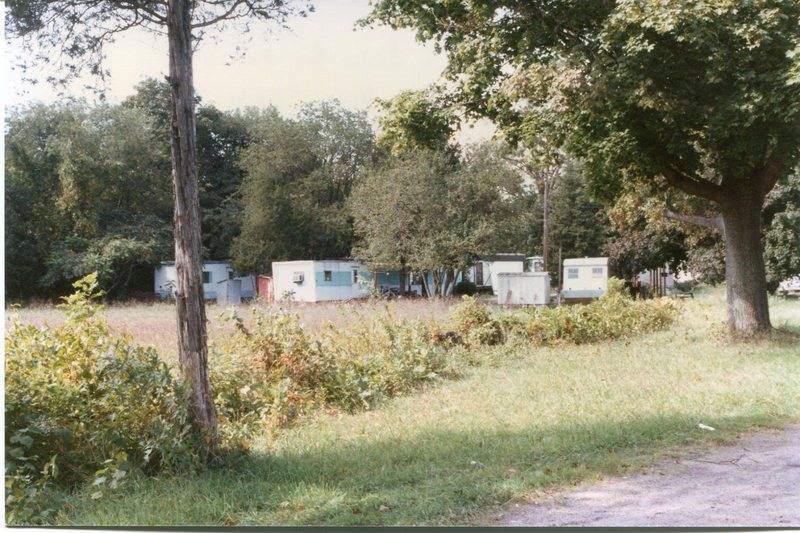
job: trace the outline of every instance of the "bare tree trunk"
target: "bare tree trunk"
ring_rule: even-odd
[[[196,152],[195,108],[193,86],[190,0],[169,0],[168,14],[169,62],[169,77],[172,99],[172,119],[171,146],[175,203],[174,219],[175,259],[177,273],[176,302],[180,369],[191,391],[191,413],[193,425],[200,435],[201,455],[207,460],[214,454],[217,446],[217,420],[212,398],[209,376],[205,305],[203,288],[201,246],[201,230]]]
[[[752,200],[755,193],[751,191],[734,191],[721,206],[725,240],[726,280],[728,319],[731,329],[739,333],[751,334],[771,329],[769,314],[766,281],[761,239],[761,202]]]
[[[401,260],[401,267],[399,273],[399,295],[403,297],[406,293],[406,282],[407,272],[405,262]]]
[[[428,298],[432,298],[433,296],[431,292],[430,284],[428,281],[428,273],[422,270],[421,275],[424,289],[426,297]]]

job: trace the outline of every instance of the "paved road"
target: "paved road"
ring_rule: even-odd
[[[718,449],[710,454],[663,463],[645,473],[614,479],[554,495],[530,504],[520,504],[509,512],[498,525],[515,526],[643,526],[800,527],[800,425],[794,425],[782,431],[740,438],[735,445]]]

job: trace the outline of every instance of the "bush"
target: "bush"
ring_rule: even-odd
[[[465,297],[462,303],[452,308],[450,320],[453,332],[437,334],[436,339],[451,338],[468,347],[499,344],[513,338],[528,338],[538,344],[582,343],[629,337],[646,332],[664,329],[674,321],[677,307],[673,301],[664,299],[646,301],[632,300],[624,286],[624,282],[612,278],[609,282],[609,289],[603,297],[587,305],[564,306],[553,308],[531,308],[510,312],[497,313],[494,317],[488,307],[477,302],[475,298]]]
[[[297,315],[279,311],[275,312],[257,312],[252,324],[248,327],[236,316],[229,317],[237,324],[238,333],[224,346],[217,348],[222,354],[216,357],[211,369],[212,386],[216,394],[215,401],[222,420],[221,431],[241,437],[261,428],[284,424],[300,416],[322,408],[342,410],[350,412],[370,407],[382,398],[397,395],[436,379],[445,366],[444,350],[430,342],[427,329],[419,322],[366,321],[346,331],[329,326],[319,341],[310,339],[300,325]]]
[[[562,306],[557,308],[543,309],[534,314],[528,324],[528,329],[531,339],[538,343],[555,344],[565,342],[578,344],[610,339],[627,338],[643,333],[664,329],[674,321],[677,308],[673,300],[663,299],[643,301],[631,299],[623,292],[609,294],[587,305]]]
[[[6,336],[6,410],[5,414],[6,474],[6,519],[8,523],[31,523],[46,520],[51,510],[47,504],[53,486],[70,487],[93,478],[96,488],[93,497],[100,497],[106,490],[113,489],[134,469],[150,472],[194,465],[196,461],[183,393],[154,350],[133,346],[128,338],[112,336],[107,325],[97,314],[99,307],[91,301],[98,295],[96,275],[91,275],[75,283],[78,292],[67,298],[63,307],[68,319],[55,328],[26,326],[14,321]]]
[[[454,295],[463,295],[472,296],[476,294],[478,290],[477,285],[471,281],[465,280],[466,281],[461,281],[456,284],[454,290]]]
[[[450,322],[455,333],[465,346],[493,345],[502,341],[502,332],[500,326],[492,317],[486,305],[479,303],[475,297],[469,296],[464,296],[461,303],[452,308],[450,314]]]

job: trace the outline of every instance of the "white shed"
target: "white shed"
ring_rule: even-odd
[[[217,290],[219,282],[231,279],[241,280],[241,298],[251,298],[255,296],[255,284],[253,276],[236,277],[228,261],[204,261],[203,266],[203,287],[205,299],[217,299]],[[154,278],[154,291],[160,298],[174,298],[174,291],[177,284],[177,274],[174,261],[165,261],[155,267]]]
[[[550,300],[550,280],[548,272],[523,272],[521,273],[501,273],[497,275],[498,304],[503,305],[548,305]]]
[[[297,261],[272,262],[273,281],[275,300],[290,298],[295,301],[309,302],[345,300],[368,297],[373,284],[371,275],[365,266],[357,262],[342,260],[307,260]]]
[[[567,259],[563,260],[562,299],[591,299],[600,297],[607,291],[608,281],[608,257],[596,257],[594,258],[585,258]]]

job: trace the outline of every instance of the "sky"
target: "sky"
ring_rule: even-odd
[[[304,18],[291,18],[285,31],[262,23],[254,32],[253,41],[245,45],[246,57],[230,60],[235,47],[243,43],[241,36],[232,31],[221,34],[218,43],[203,42],[194,57],[195,87],[203,102],[227,111],[243,107],[275,105],[284,115],[293,116],[300,102],[337,99],[349,109],[366,109],[374,121],[377,112],[372,105],[375,98],[389,98],[404,90],[422,89],[438,80],[446,64],[446,58],[435,53],[432,46],[417,42],[412,31],[383,27],[354,29],[355,22],[370,12],[368,0],[319,0],[314,3],[315,11]],[[167,38],[137,30],[129,30],[108,47],[106,65],[112,73],[105,86],[107,99],[114,104],[133,93],[135,85],[148,77],[163,79],[167,70]],[[3,96],[6,107],[35,101],[54,102],[59,96],[44,83],[24,87],[17,72],[10,70],[9,61],[5,61]],[[466,144],[491,137],[492,125],[484,121],[473,128],[464,127],[457,140]],[[93,102],[92,93],[74,88],[71,93]],[[7,52],[12,54],[17,50],[12,43],[7,43]]]

